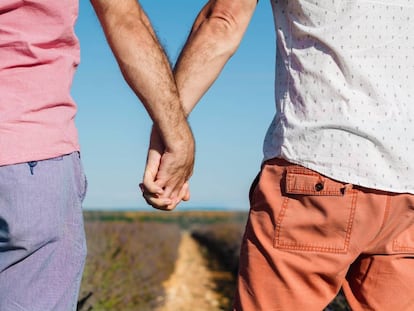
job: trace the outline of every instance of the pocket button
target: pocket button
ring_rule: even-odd
[[[315,186],[315,190],[318,192],[322,191],[324,189],[324,185],[321,183],[317,183]]]

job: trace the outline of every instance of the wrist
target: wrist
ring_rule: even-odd
[[[189,152],[193,152],[195,148],[195,143],[193,135],[190,127],[187,121],[185,120],[178,125],[171,127],[164,131],[158,128],[158,132],[161,137],[164,144],[166,152],[183,152],[185,149]]]

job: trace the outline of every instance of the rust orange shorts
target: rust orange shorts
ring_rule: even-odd
[[[414,195],[379,191],[346,184],[330,179],[313,171],[280,159],[274,159],[266,162],[256,183],[252,186],[250,212],[241,250],[238,286],[233,310],[242,311],[321,311],[328,305],[342,287],[352,310],[414,311]]]

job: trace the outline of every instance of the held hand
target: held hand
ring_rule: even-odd
[[[187,181],[191,175],[194,161],[194,144],[192,135],[185,140],[177,142],[171,149],[166,148],[157,130],[153,128],[150,141],[150,145],[148,153],[147,163],[144,175],[144,182],[140,185],[144,197],[148,204],[158,209],[167,210],[171,210],[175,208],[181,200],[187,201],[190,197],[189,186]]]
[[[158,135],[157,131],[153,128],[151,132],[150,143],[147,157],[147,161],[143,179],[143,183],[140,184],[140,186],[143,196],[147,203],[155,208],[162,209],[172,204],[172,200],[168,198],[161,198],[161,195],[165,192],[160,184],[156,182],[156,179],[161,160],[162,155],[164,152],[165,148],[160,136]]]

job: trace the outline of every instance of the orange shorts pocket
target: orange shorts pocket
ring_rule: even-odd
[[[286,168],[286,172],[282,194],[282,206],[275,222],[276,224],[274,240],[274,247],[279,249],[335,253],[347,253],[354,219],[356,202],[356,192],[345,184],[332,180],[313,171],[299,166],[291,166]]]

